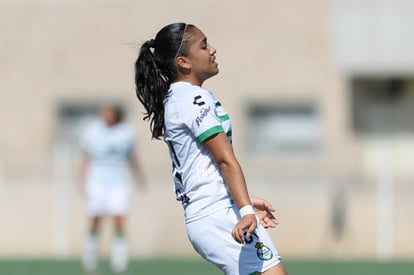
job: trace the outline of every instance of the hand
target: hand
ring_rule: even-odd
[[[275,210],[271,204],[263,199],[255,197],[250,197],[251,202],[253,206],[255,209],[256,214],[259,219],[261,225],[265,228],[274,228],[280,223],[272,213],[276,211]]]
[[[236,241],[241,244],[243,244],[245,239],[245,237],[250,237],[253,232],[256,228],[257,227],[257,223],[256,216],[253,214],[248,214],[243,217],[235,226],[232,231],[232,235],[235,241]]]

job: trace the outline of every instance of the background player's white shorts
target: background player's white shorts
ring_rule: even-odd
[[[129,185],[125,183],[121,184],[101,184],[97,183],[88,183],[86,190],[87,202],[88,214],[91,216],[118,215],[125,216],[128,210],[130,201],[129,194]]]
[[[218,267],[227,275],[243,275],[254,274],[254,272],[263,272],[280,263],[280,256],[271,239],[265,229],[258,223],[258,226],[251,238],[245,240],[245,244],[241,245],[234,240],[231,234],[232,230],[239,219],[238,212],[234,207],[217,211],[206,217],[187,224],[187,234],[195,250],[205,259],[213,263]]]

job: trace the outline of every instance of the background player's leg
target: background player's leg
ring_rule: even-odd
[[[97,269],[98,262],[99,248],[99,235],[98,235],[100,223],[100,217],[92,217],[90,223],[90,228],[85,237],[82,256],[82,263],[83,267],[87,272],[91,272]]]
[[[123,216],[117,216],[113,216],[113,220],[115,235],[112,241],[111,256],[111,267],[115,273],[122,273],[126,271],[128,264],[128,248],[127,243],[124,232],[124,220]]]

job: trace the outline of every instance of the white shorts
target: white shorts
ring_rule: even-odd
[[[108,184],[88,183],[86,190],[88,214],[91,216],[117,215],[124,216],[126,215],[128,210],[130,201],[129,194],[129,184]]]
[[[258,222],[258,226],[251,238],[245,240],[245,244],[241,245],[234,240],[231,233],[235,225],[240,218],[235,206],[232,208],[228,208],[215,212],[204,218],[191,222],[187,224],[187,233],[190,241],[195,250],[205,259],[213,263],[227,275],[244,275],[255,274],[255,272],[263,272],[280,263],[281,258],[278,252],[266,230]]]

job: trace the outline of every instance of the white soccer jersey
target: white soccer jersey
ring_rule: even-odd
[[[165,113],[165,132],[164,139],[168,146],[173,165],[173,173],[176,196],[182,203],[185,210],[186,223],[201,218],[218,209],[231,206],[232,200],[218,166],[207,149],[202,142],[214,135],[222,132],[226,133],[231,142],[231,125],[229,117],[212,93],[186,82],[179,82],[171,84],[170,93],[164,103]]]
[[[127,172],[128,158],[132,151],[134,141],[132,131],[126,124],[120,123],[112,126],[108,126],[103,123],[98,123],[91,128],[87,132],[83,140],[83,148],[91,157],[91,161],[87,176],[87,182],[97,184],[124,184],[127,180]]]

